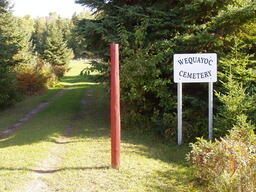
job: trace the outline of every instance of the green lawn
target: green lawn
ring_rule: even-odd
[[[109,109],[108,100],[101,85],[87,81],[86,78],[77,76],[83,68],[88,66],[80,61],[74,61],[71,66],[72,68],[63,80],[63,84],[66,88],[67,92],[57,100],[49,105],[46,110],[40,113],[28,122],[12,136],[6,139],[0,140],[0,192],[23,191],[35,178],[35,170],[40,170],[40,163],[48,159],[52,159],[56,161],[53,168],[46,170],[47,174],[41,174],[40,180],[47,183],[47,191],[76,192],[86,192],[90,191],[97,192],[118,191],[130,192],[157,191],[161,192],[168,191],[182,192],[205,191],[199,189],[195,184],[192,170],[184,159],[189,149],[185,146],[179,147],[173,144],[168,144],[162,141],[162,139],[150,133],[144,134],[131,128],[122,131],[122,142],[121,165],[120,170],[110,169]],[[66,138],[64,134],[69,126],[73,127],[73,132],[70,138]],[[17,118],[17,114],[9,113],[10,116],[14,115],[13,119]],[[34,103],[27,103],[30,107],[34,106]],[[39,97],[34,100],[40,101]],[[5,117],[1,115],[0,119]],[[17,113],[21,112],[17,109]]]

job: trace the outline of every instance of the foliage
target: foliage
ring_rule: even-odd
[[[95,12],[96,20],[81,19],[77,24],[77,31],[83,38],[88,51],[92,52],[105,62],[94,62],[95,69],[102,68],[104,81],[109,77],[109,44],[113,42],[120,44],[121,70],[121,82],[123,115],[132,115],[132,119],[145,120],[156,124],[152,127],[168,137],[167,133],[174,137],[176,133],[176,123],[175,119],[176,113],[176,86],[173,82],[173,75],[172,58],[174,53],[195,53],[216,52],[221,60],[219,68],[221,73],[219,77],[223,82],[227,81],[226,75],[230,73],[229,62],[236,67],[232,68],[234,78],[243,81],[246,75],[246,86],[250,92],[254,89],[253,72],[255,76],[255,66],[252,61],[255,60],[255,28],[250,26],[255,25],[256,3],[248,0],[242,2],[237,0],[229,0],[224,2],[220,0],[198,1],[179,0],[175,1],[155,1],[151,0],[143,1],[134,0],[128,1],[113,0],[109,1],[93,0],[77,0],[78,3],[91,7]],[[184,87],[184,120],[186,127],[185,139],[190,139],[196,136],[206,135],[206,129],[207,123],[205,119],[207,112],[205,105],[207,101],[207,86],[203,84],[186,85]],[[226,93],[221,84],[216,84],[217,92]],[[234,53],[233,47],[239,47],[236,60],[232,60]],[[231,128],[223,126],[219,127],[226,130]],[[215,104],[222,105],[218,100]]]
[[[0,108],[5,108],[10,106],[14,104],[21,99],[20,94],[17,90],[17,84],[15,76],[15,74],[6,68],[1,66],[0,69]]]
[[[76,26],[81,19],[93,19],[93,17],[90,12],[82,12],[79,14],[74,14],[71,21],[72,22],[72,26],[70,38],[68,41],[68,44],[70,48],[72,48],[73,51],[76,58],[86,57],[87,56],[91,56],[91,53],[87,51],[86,44],[83,42],[85,41],[83,37],[84,36],[79,35],[79,32],[75,26]]]
[[[234,41],[234,47],[231,48],[231,53],[227,57],[220,60],[220,69],[219,76],[222,80],[222,83],[218,86],[219,90],[216,94],[219,102],[218,107],[218,112],[216,118],[216,126],[218,134],[224,136],[229,128],[236,124],[237,119],[240,115],[244,114],[255,124],[256,122],[253,114],[256,112],[256,108],[254,104],[256,87],[255,80],[256,82],[256,71],[255,62],[253,54],[249,54],[243,49],[247,49],[247,44],[240,39],[235,37],[229,41]]]
[[[36,72],[42,74],[47,80],[46,86],[49,88],[58,87],[60,86],[58,77],[57,77],[53,71],[53,66],[52,66],[48,63],[43,60],[42,60],[39,58],[38,57],[37,63],[35,69]]]
[[[1,88],[1,96],[2,100],[0,106],[3,107],[8,106],[15,103],[19,98],[20,91],[26,94],[31,95],[40,93],[47,87],[58,86],[58,79],[63,76],[64,72],[68,70],[68,64],[73,55],[72,50],[68,46],[67,42],[72,40],[73,21],[69,19],[63,19],[53,12],[46,18],[41,18],[33,19],[29,16],[21,17],[14,17],[11,12],[11,8],[9,1],[1,0],[0,4],[0,73],[6,73],[4,74],[0,74]],[[18,79],[18,86],[16,82]]]
[[[44,55],[43,55],[46,60],[47,61],[53,65],[67,65],[69,61],[72,57],[72,52],[71,50],[67,48],[66,42],[64,41],[62,32],[53,24],[49,24],[47,27],[47,33],[46,42],[44,50]]]
[[[87,51],[85,50],[85,46],[83,42],[83,38],[77,34],[75,27],[75,23],[77,23],[79,19],[86,18],[93,18],[89,12],[81,12],[81,13],[73,15],[72,19],[65,18],[61,18],[57,13],[50,13],[48,17],[34,19],[34,31],[32,37],[36,52],[43,57],[44,53],[45,45],[47,36],[49,35],[48,32],[49,25],[54,25],[58,32],[61,32],[62,40],[65,41],[66,46],[73,51],[76,58],[83,57],[87,55]]]
[[[30,70],[32,71],[28,71],[18,74],[17,73],[18,88],[21,92],[27,95],[36,95],[40,94],[46,90],[46,88],[47,78],[45,77],[41,74],[37,72]]]
[[[33,45],[31,39],[32,34],[33,30],[33,20],[29,17],[25,17],[21,18],[17,18],[18,22],[18,29],[20,34],[21,32],[22,36],[22,37],[19,43],[20,49],[18,53],[15,57],[18,61],[18,63],[14,66],[17,67],[28,67],[33,63],[36,58],[36,54],[35,56],[34,51]]]
[[[227,82],[229,75],[232,75],[233,78],[238,81],[243,83],[245,87],[249,87],[253,92],[253,90],[256,86],[255,82],[256,80],[256,76],[255,69],[256,71],[255,62],[256,64],[255,58],[255,54],[251,49],[254,47],[250,47],[254,44],[247,44],[246,41],[239,38],[235,36],[229,39],[230,43],[233,45],[230,49],[230,53],[227,56],[220,59],[219,71],[220,71],[218,75],[223,80],[221,81]]]
[[[247,122],[245,115],[239,115],[237,118],[237,125],[233,127],[229,135],[221,139],[214,142],[209,142],[203,139],[198,139],[197,143],[191,144],[192,150],[188,157],[194,165],[197,171],[197,176],[200,180],[208,183],[211,191],[222,192],[254,192],[256,188],[256,136],[253,130],[254,129],[253,125]]]
[[[46,38],[46,20],[43,18],[36,18],[38,19],[34,19],[34,32],[32,34],[32,39],[33,45],[35,48],[35,52],[40,55],[42,55],[44,50],[44,46]]]
[[[70,61],[73,57],[73,53],[71,49],[67,48],[67,46],[66,41],[64,41],[62,32],[53,24],[50,24],[46,27],[48,28],[46,40],[46,44],[45,44],[43,56],[46,61],[50,63],[53,67],[60,68],[60,67],[65,68],[64,72],[67,70],[68,66],[67,66]],[[60,70],[55,70],[59,72],[58,73],[54,73],[60,78],[62,77],[64,73],[59,73]]]
[[[53,72],[57,72],[55,75],[59,78],[63,77],[63,72],[59,73],[59,70],[54,70],[55,69],[65,68],[64,72],[68,69],[68,64],[73,57],[74,57],[72,49],[70,47],[73,41],[73,21],[70,19],[61,18],[57,13],[50,13],[47,17],[43,18],[39,18],[35,19],[34,24],[34,31],[32,36],[34,47],[35,45],[35,50],[38,56],[46,62],[52,65],[53,67]]]
[[[218,134],[222,136],[226,134],[229,127],[232,127],[237,124],[238,120],[239,117],[243,114],[244,114],[249,117],[251,112],[255,111],[254,100],[255,102],[255,96],[252,96],[247,93],[245,88],[238,81],[233,79],[233,74],[226,78],[228,78],[226,83],[222,83],[225,89],[225,93],[216,93],[216,95],[221,103],[223,104],[221,105],[220,105],[216,119],[216,125],[214,125],[218,128],[216,130]]]
[[[53,71],[54,70],[53,66],[48,63],[44,60],[37,56],[35,56],[32,62],[28,65],[23,65],[15,68],[16,73],[18,74],[17,77],[19,77],[19,83],[21,87],[20,88],[25,94],[29,95],[38,94],[45,91],[43,90],[46,88],[50,88],[57,87],[59,86],[59,82],[58,78]],[[30,83],[33,84],[32,80],[30,80],[35,78],[36,79],[35,84],[37,80],[38,81],[40,85],[38,85],[38,88],[33,88],[31,87],[32,90],[30,91],[28,86]],[[32,85],[30,86],[36,87],[36,85]]]
[[[191,144],[192,148],[189,158],[195,166],[197,172],[197,176],[200,180],[209,184],[209,190],[219,192],[255,192],[256,184],[256,136],[254,132],[255,126],[255,117],[256,108],[254,104],[255,98],[255,82],[256,78],[255,69],[255,55],[251,53],[251,49],[255,49],[251,45],[244,42],[244,39],[252,39],[249,35],[242,38],[234,36],[226,40],[234,46],[230,48],[230,52],[227,56],[220,59],[219,76],[222,80],[218,85],[216,95],[218,99],[216,122],[215,127],[216,132],[215,137],[223,136],[228,133],[225,137],[219,139],[214,142],[209,142],[203,139],[199,139],[196,143]],[[230,127],[232,128],[229,132]]]
[[[26,60],[23,56],[24,51],[27,47],[25,46],[27,39],[27,34],[23,32],[21,28],[19,28],[19,23],[18,19],[14,18],[10,13],[5,13],[7,14],[0,14],[0,62],[1,66],[3,66],[7,67],[17,65],[18,63],[26,61]]]
[[[58,78],[53,71],[55,69],[51,65],[38,57],[36,57],[34,61],[28,66],[23,66],[16,69],[17,73],[18,87],[18,89],[22,92],[27,95],[37,95],[43,93],[46,89],[47,88],[57,87],[59,86],[59,82]]]
[[[59,78],[63,77],[65,73],[68,69],[64,66],[63,66],[56,65],[52,67],[53,69],[54,74]]]
[[[19,20],[6,10],[6,12],[0,14],[0,67],[1,97],[0,108],[6,107],[12,105],[20,99],[20,94],[17,89],[17,85],[13,68],[28,62],[31,58],[31,54],[30,47],[29,37],[28,33],[24,32],[20,24],[20,20]]]

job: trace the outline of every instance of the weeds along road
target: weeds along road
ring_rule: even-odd
[[[69,73],[63,78],[62,83],[66,89],[65,93],[52,102],[42,111],[33,116],[11,135],[0,140],[0,192],[53,192],[57,191],[66,192],[118,192],[169,191],[184,192],[201,191],[192,180],[193,171],[184,159],[188,150],[186,146],[181,147],[163,142],[160,138],[150,133],[143,132],[131,127],[122,131],[121,169],[117,170],[110,168],[109,110],[108,98],[101,85],[91,82],[87,78],[79,76],[81,70],[88,65],[85,61],[73,61]],[[50,100],[58,90],[51,90],[47,95],[31,98],[20,103],[16,107],[0,113],[0,131],[10,126],[40,103]]]

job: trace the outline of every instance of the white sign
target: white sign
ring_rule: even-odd
[[[216,82],[217,80],[217,54],[215,53],[204,53],[200,54],[174,54],[174,82],[179,83],[188,83],[199,82],[197,83],[204,82]]]

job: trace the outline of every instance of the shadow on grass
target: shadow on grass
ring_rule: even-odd
[[[154,189],[154,191],[165,192],[169,191],[182,192],[188,192],[195,191],[195,188],[197,192],[199,189],[199,187],[195,181],[195,180],[193,176],[193,172],[187,169],[184,168],[180,170],[170,169],[168,169],[164,171],[157,171],[154,173],[157,177],[163,179],[165,182],[166,180],[168,184],[164,185],[160,185],[155,183],[151,184],[149,184],[150,188]]]
[[[185,158],[186,155],[189,151],[189,147],[186,145],[179,146],[173,143],[167,143],[164,139],[157,135],[151,132],[147,132],[131,128],[122,130],[122,143],[133,144],[125,148],[127,152],[136,153],[140,155],[160,160],[166,162],[176,163],[182,165],[187,165]],[[93,97],[87,98],[88,106],[87,104],[86,113],[83,121],[86,122],[86,126],[83,126],[77,136],[77,137],[88,138],[97,138],[101,137],[110,138],[110,124],[109,105],[108,98],[104,97],[104,92],[100,89],[94,89]],[[133,147],[137,149],[136,151],[132,149]]]
[[[189,151],[189,147],[186,145],[179,146],[173,143],[169,143],[159,136],[158,136],[153,133],[144,133],[144,134],[139,131],[133,130],[124,130],[122,136],[122,142],[125,143],[133,144],[135,146],[142,146],[144,147],[139,147],[139,150],[135,152],[139,155],[145,156],[149,158],[153,158],[165,162],[170,163],[174,163],[178,165],[187,166],[189,166],[187,162],[185,160],[186,155]],[[133,151],[132,148],[131,151]],[[128,149],[130,148],[129,146]]]
[[[43,111],[39,113],[24,124],[11,135],[6,138],[0,139],[0,148],[3,148],[13,146],[18,146],[30,144],[37,143],[41,141],[51,142],[53,136],[62,135],[69,126],[75,121],[80,120],[77,117],[83,105],[80,99],[93,97],[89,94],[85,94],[85,91],[94,89],[98,86],[95,84],[89,84],[85,81],[81,81],[80,76],[75,77],[71,77],[74,83],[70,84],[67,92],[59,98],[52,103]],[[81,83],[78,85],[75,83]]]
[[[61,79],[62,82],[67,83],[73,83],[82,82],[93,83],[97,82],[97,79],[99,79],[100,75],[80,75],[76,76],[66,76]]]
[[[25,171],[38,173],[45,174],[49,174],[63,171],[74,170],[103,170],[110,169],[110,167],[108,166],[102,166],[96,167],[98,166],[95,166],[91,167],[67,167],[56,169],[38,169],[22,168],[12,168],[0,167],[0,170],[3,171]]]
[[[59,141],[56,139],[49,139],[49,141],[55,143],[56,144],[63,145],[73,143],[79,143],[84,141],[81,140],[80,142],[79,140],[73,141]]]
[[[41,104],[49,100],[49,98],[53,97],[59,90],[59,89],[55,88],[57,89],[50,89],[44,94],[36,96],[24,96],[24,100],[12,106],[7,109],[3,110],[0,111],[0,135],[4,133],[1,132],[8,130],[7,129],[11,127],[15,124],[20,123],[19,119],[20,120],[33,109],[39,106],[39,104]]]
[[[45,140],[45,141],[57,143],[58,141],[51,138],[55,135],[59,135],[63,134],[72,121],[77,121],[80,131],[73,135],[74,137],[83,139],[87,138],[91,139],[104,137],[105,138],[109,138],[109,104],[105,96],[104,90],[101,89],[99,85],[88,84],[88,76],[87,78],[79,76],[70,76],[68,77],[64,77],[62,81],[71,85],[67,85],[69,91],[64,95],[52,104],[44,111],[39,114],[29,122],[13,136],[4,140],[0,141],[0,148],[18,145],[22,145],[36,143]],[[151,177],[159,177],[168,182],[170,181],[172,185],[150,184],[151,188],[156,191],[184,191],[181,186],[191,184],[191,172],[185,160],[184,161],[185,155],[189,150],[187,146],[178,146],[174,144],[165,143],[161,138],[153,134],[131,129],[131,130],[122,130],[122,144],[129,144],[125,149],[127,153],[135,153],[142,156],[162,161],[170,164],[174,164],[174,168],[163,171],[156,171]],[[19,171],[31,171],[41,173],[51,173],[68,170],[108,169],[108,166],[99,167],[69,167],[51,170],[37,170],[25,168],[0,168],[0,170]],[[74,116],[83,109],[84,120],[80,120],[79,118],[74,120]],[[84,94],[86,90],[92,90],[88,94]],[[81,103],[81,99],[83,99],[83,104]],[[59,144],[68,144],[66,143],[58,143]],[[86,125],[81,124],[86,123]]]
[[[153,133],[143,131],[136,129],[128,129],[122,130],[122,139],[123,151],[128,157],[130,152],[132,155],[137,154],[139,159],[139,156],[147,157],[149,159],[155,159],[172,165],[173,168],[168,168],[165,170],[160,170],[153,173],[149,177],[157,178],[161,178],[162,181],[166,181],[167,185],[163,185],[158,183],[149,184],[153,192],[154,191],[179,191],[177,192],[186,191],[190,191],[190,187],[194,185],[193,176],[193,171],[190,167],[190,165],[186,162],[185,157],[189,151],[189,147],[186,145],[179,146],[173,143],[168,143],[162,138],[158,136]],[[86,111],[84,122],[85,124],[77,135],[77,137],[92,139],[93,138],[97,139],[102,137],[105,138],[110,139],[109,114],[109,104],[106,98],[103,97],[104,94],[101,89],[94,89],[93,97],[87,98],[88,104]],[[98,149],[97,153],[101,152]]]

